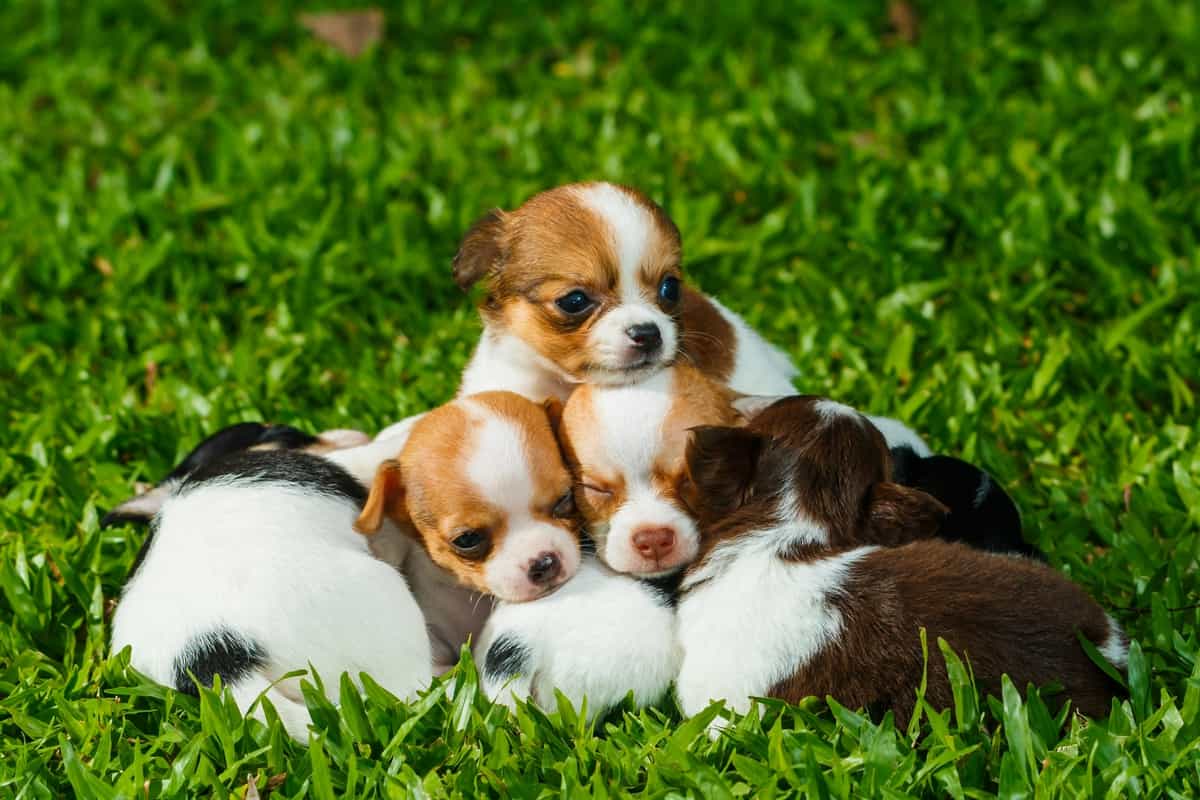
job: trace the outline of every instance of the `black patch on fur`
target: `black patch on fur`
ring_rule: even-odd
[[[227,427],[213,434],[204,440],[185,457],[163,480],[181,478],[234,453],[262,445],[270,445],[282,450],[300,449],[316,443],[318,438],[287,425],[270,425],[254,422],[244,422]]]
[[[227,628],[218,628],[192,640],[177,658],[174,665],[174,686],[177,691],[198,697],[197,684],[212,688],[214,676],[220,675],[223,685],[232,685],[266,663],[266,655],[259,645]]]
[[[528,667],[529,652],[527,646],[522,642],[514,637],[503,635],[493,641],[485,657],[484,664],[484,672],[488,679],[497,681],[507,679],[524,672]]]
[[[360,507],[366,502],[367,490],[347,472],[339,466],[323,458],[298,450],[261,451],[251,450],[234,453],[213,463],[204,465],[187,476],[182,482],[176,493],[181,494],[210,482],[232,480],[239,482],[254,482],[291,484],[312,492],[348,499]]]
[[[1004,553],[1016,553],[1043,559],[1043,555],[1023,538],[1020,514],[1014,502],[993,478],[982,469],[956,458],[940,455],[921,458],[907,445],[891,449],[893,461],[893,480],[901,485],[917,488],[930,494],[951,509],[938,534],[944,540],[961,542],[976,549]]]
[[[680,593],[680,586],[686,571],[681,569],[668,575],[650,578],[639,578],[640,582],[658,595],[662,605],[669,608],[676,608]]]

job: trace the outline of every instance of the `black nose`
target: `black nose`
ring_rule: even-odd
[[[659,349],[662,343],[661,331],[655,323],[640,323],[626,329],[626,333],[637,349],[645,353],[651,353]]]
[[[529,578],[532,583],[540,585],[549,583],[559,576],[561,572],[561,563],[557,554],[547,552],[539,555],[531,564],[528,571]]]

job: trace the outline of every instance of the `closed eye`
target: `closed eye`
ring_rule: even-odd
[[[593,492],[609,496],[614,493],[610,490],[586,483],[581,483],[582,488],[586,491]]]

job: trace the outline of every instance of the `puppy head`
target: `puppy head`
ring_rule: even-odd
[[[361,532],[375,532],[385,515],[416,532],[431,558],[465,585],[510,602],[529,601],[550,592],[575,574],[581,557],[571,482],[552,428],[551,409],[509,392],[488,392],[461,398],[430,412],[416,423],[397,460],[387,461],[379,469],[357,527]]]
[[[745,428],[700,427],[693,431],[686,455],[688,475],[701,498],[702,529],[722,532],[715,538],[706,536],[700,550],[707,553],[722,537],[769,527],[785,527],[796,546],[841,548],[867,544],[891,545],[935,535],[948,509],[925,492],[891,483],[891,459],[883,436],[866,417],[851,408],[826,398],[798,396],[778,400],[761,409],[752,402],[738,404],[751,419]]]
[[[622,384],[634,382],[673,362],[680,342],[678,319],[682,299],[680,235],[675,225],[660,207],[636,190],[607,183],[583,183],[563,186],[536,195],[513,212],[493,211],[477,223],[464,239],[454,260],[454,278],[464,289],[482,279],[488,292],[482,311],[489,328],[519,337],[567,381],[577,383]]]
[[[647,576],[669,574],[695,559],[699,544],[693,509],[704,500],[697,497],[687,479],[684,456],[690,428],[700,425],[731,425],[737,421],[729,390],[688,367],[676,366],[635,385],[615,387],[588,385],[575,389],[564,408],[560,435],[576,481],[576,504],[596,545],[598,558],[617,571]]]

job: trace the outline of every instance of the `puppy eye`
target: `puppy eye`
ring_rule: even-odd
[[[680,280],[672,275],[663,279],[659,285],[658,294],[660,300],[665,304],[672,305],[678,302],[680,298],[681,288]]]
[[[575,290],[555,300],[555,304],[564,312],[571,315],[579,315],[591,309],[594,303],[591,297],[581,290]]]
[[[485,531],[474,529],[461,533],[451,541],[451,545],[460,555],[470,558],[478,558],[485,554],[489,546],[488,538]]]
[[[565,518],[571,516],[575,510],[573,490],[569,490],[559,498],[552,510],[552,516],[556,518]]]

